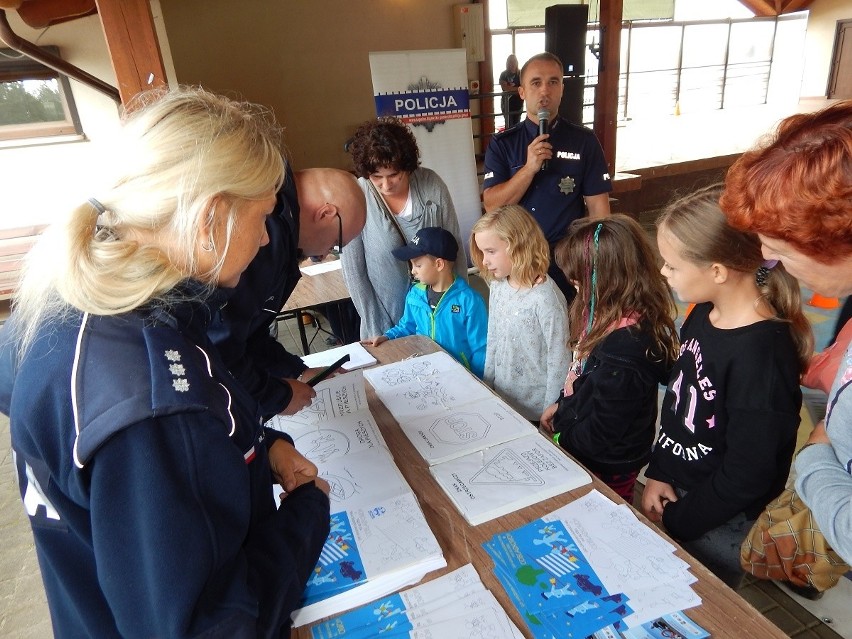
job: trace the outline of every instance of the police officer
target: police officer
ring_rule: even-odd
[[[519,94],[526,104],[527,118],[521,124],[493,137],[486,151],[483,199],[486,212],[508,204],[519,204],[528,209],[541,227],[551,247],[551,264],[549,273],[570,302],[575,291],[555,263],[552,256],[552,248],[566,233],[571,221],[584,216],[586,209],[591,218],[610,215],[609,195],[612,187],[607,165],[600,144],[592,131],[559,117],[558,110],[563,94],[563,65],[558,57],[550,53],[540,53],[530,58],[522,67]],[[549,133],[539,135],[539,114],[542,110],[548,113]]]

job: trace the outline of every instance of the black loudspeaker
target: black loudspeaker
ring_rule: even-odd
[[[583,124],[583,110],[586,40],[588,16],[588,5],[554,5],[545,8],[545,50],[558,56],[563,64],[565,76],[563,80],[563,95],[559,110],[560,116],[575,124]]]
[[[585,60],[586,38],[588,18],[588,5],[573,4],[569,5],[564,4],[545,7],[545,50],[558,56],[564,65],[564,74],[568,76],[585,74]]]
[[[583,110],[585,79],[582,77],[563,77],[563,95],[558,111],[560,116],[571,123],[579,125],[583,125]]]

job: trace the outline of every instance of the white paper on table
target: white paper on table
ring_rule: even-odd
[[[509,623],[508,617],[501,606],[493,606],[469,612],[462,616],[436,623],[427,628],[416,628],[410,631],[408,636],[412,639],[469,639],[473,637],[486,637],[490,639],[513,639],[515,635]]]
[[[382,446],[342,456],[333,457],[321,463],[317,463],[318,475],[329,483],[330,491],[331,513],[366,506],[386,497],[410,493],[410,488],[387,450]]]
[[[590,483],[591,479],[586,471],[540,434],[536,433],[430,467],[430,472],[469,523],[476,525],[505,514]]]
[[[300,271],[305,275],[312,276],[340,269],[342,268],[342,262],[338,259],[331,260],[300,267]]]
[[[445,411],[415,420],[400,420],[400,427],[429,465],[437,464],[520,437],[537,433],[534,426],[492,393],[492,396],[462,405],[451,411]]]
[[[595,490],[542,518],[547,521],[561,520],[609,592],[623,592],[630,600],[629,604],[634,611],[629,625],[635,625],[668,613],[698,605],[701,600],[688,585],[697,579],[688,570],[689,564],[673,554],[675,547],[640,521],[630,509],[623,505],[618,506]],[[653,598],[647,595],[653,591]]]
[[[476,399],[494,398],[493,392],[475,378],[460,364],[446,353],[440,352],[411,358],[392,364],[371,368],[363,371],[364,376],[371,384],[379,397],[398,422],[402,422],[454,410],[460,406]]]
[[[342,415],[355,413],[362,410],[369,411],[368,407],[363,376],[361,370],[332,377],[321,382],[315,386],[316,396],[312,401],[311,405],[293,415],[277,415],[266,422],[266,426],[289,434],[294,428],[326,423],[334,420]]]
[[[468,563],[460,568],[430,581],[399,593],[408,612],[429,606],[431,602],[447,597],[455,598],[467,594],[471,594],[470,588],[478,586],[478,589],[485,589],[478,574],[472,564]]]
[[[322,368],[332,365],[344,355],[349,354],[350,360],[344,363],[341,368],[346,371],[349,371],[374,365],[378,361],[358,341],[353,343],[344,345],[324,351],[303,356],[302,359],[306,366],[310,368]]]
[[[330,421],[309,425],[294,425],[288,428],[287,432],[291,437],[297,450],[304,456],[316,464],[321,465],[330,460],[341,456],[375,448],[387,448],[386,443],[370,412],[362,410],[355,413],[342,415]]]
[[[433,627],[437,624],[456,618],[465,616],[472,612],[476,613],[485,610],[502,608],[499,603],[491,592],[483,587],[480,591],[469,593],[463,597],[455,597],[450,600],[445,599],[442,606],[434,606],[431,611],[418,616],[409,616],[414,629],[427,628]]]
[[[629,606],[635,610],[632,614],[622,619],[628,627],[632,628],[656,619],[664,615],[698,606],[702,603],[701,599],[690,587],[674,589],[665,584],[661,584],[656,588],[635,591],[629,594],[625,593],[629,598]]]

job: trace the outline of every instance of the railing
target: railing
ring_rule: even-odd
[[[622,58],[619,82],[619,119],[626,120],[653,114],[721,109],[732,106],[764,104],[771,99],[773,90],[798,89],[798,83],[788,81],[801,79],[801,56],[794,51],[803,52],[807,14],[799,13],[776,17],[698,21],[625,22],[622,26]],[[593,123],[598,62],[591,50],[600,40],[598,24],[590,23],[587,34],[586,76],[583,109],[583,123],[589,126]],[[544,50],[544,29],[538,26],[491,31],[494,37],[523,35],[525,48]],[[779,68],[775,54],[777,50],[784,53],[785,62]],[[500,101],[495,98],[494,116],[501,116]],[[479,97],[501,97],[500,91]],[[533,44],[530,37],[540,36],[540,43]]]

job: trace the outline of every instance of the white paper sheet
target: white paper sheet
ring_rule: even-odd
[[[350,360],[342,365],[342,369],[346,371],[350,371],[376,364],[377,360],[358,342],[344,345],[324,351],[307,355],[302,358],[303,362],[310,368],[320,368],[329,366],[346,354],[350,354]]]
[[[470,524],[476,525],[589,483],[591,479],[587,472],[541,435],[536,433],[431,467],[430,472]]]
[[[356,413],[360,411],[369,411],[368,407],[363,376],[361,371],[354,371],[324,380],[315,386],[316,395],[310,406],[293,415],[276,415],[265,424],[269,427],[288,433],[295,428],[320,424],[329,422],[343,415]]]
[[[300,271],[305,275],[312,276],[336,270],[340,270],[342,267],[342,262],[338,259],[331,260],[300,267]]]
[[[492,395],[490,397],[462,405],[452,411],[441,411],[437,414],[410,421],[400,421],[400,427],[424,459],[431,465],[440,463],[520,437],[537,433],[535,427],[496,396]]]
[[[428,416],[433,416],[444,411],[448,413],[473,400],[494,398],[493,393],[450,356],[442,352],[407,359],[393,364],[368,369],[362,372],[385,405],[400,423]]]

